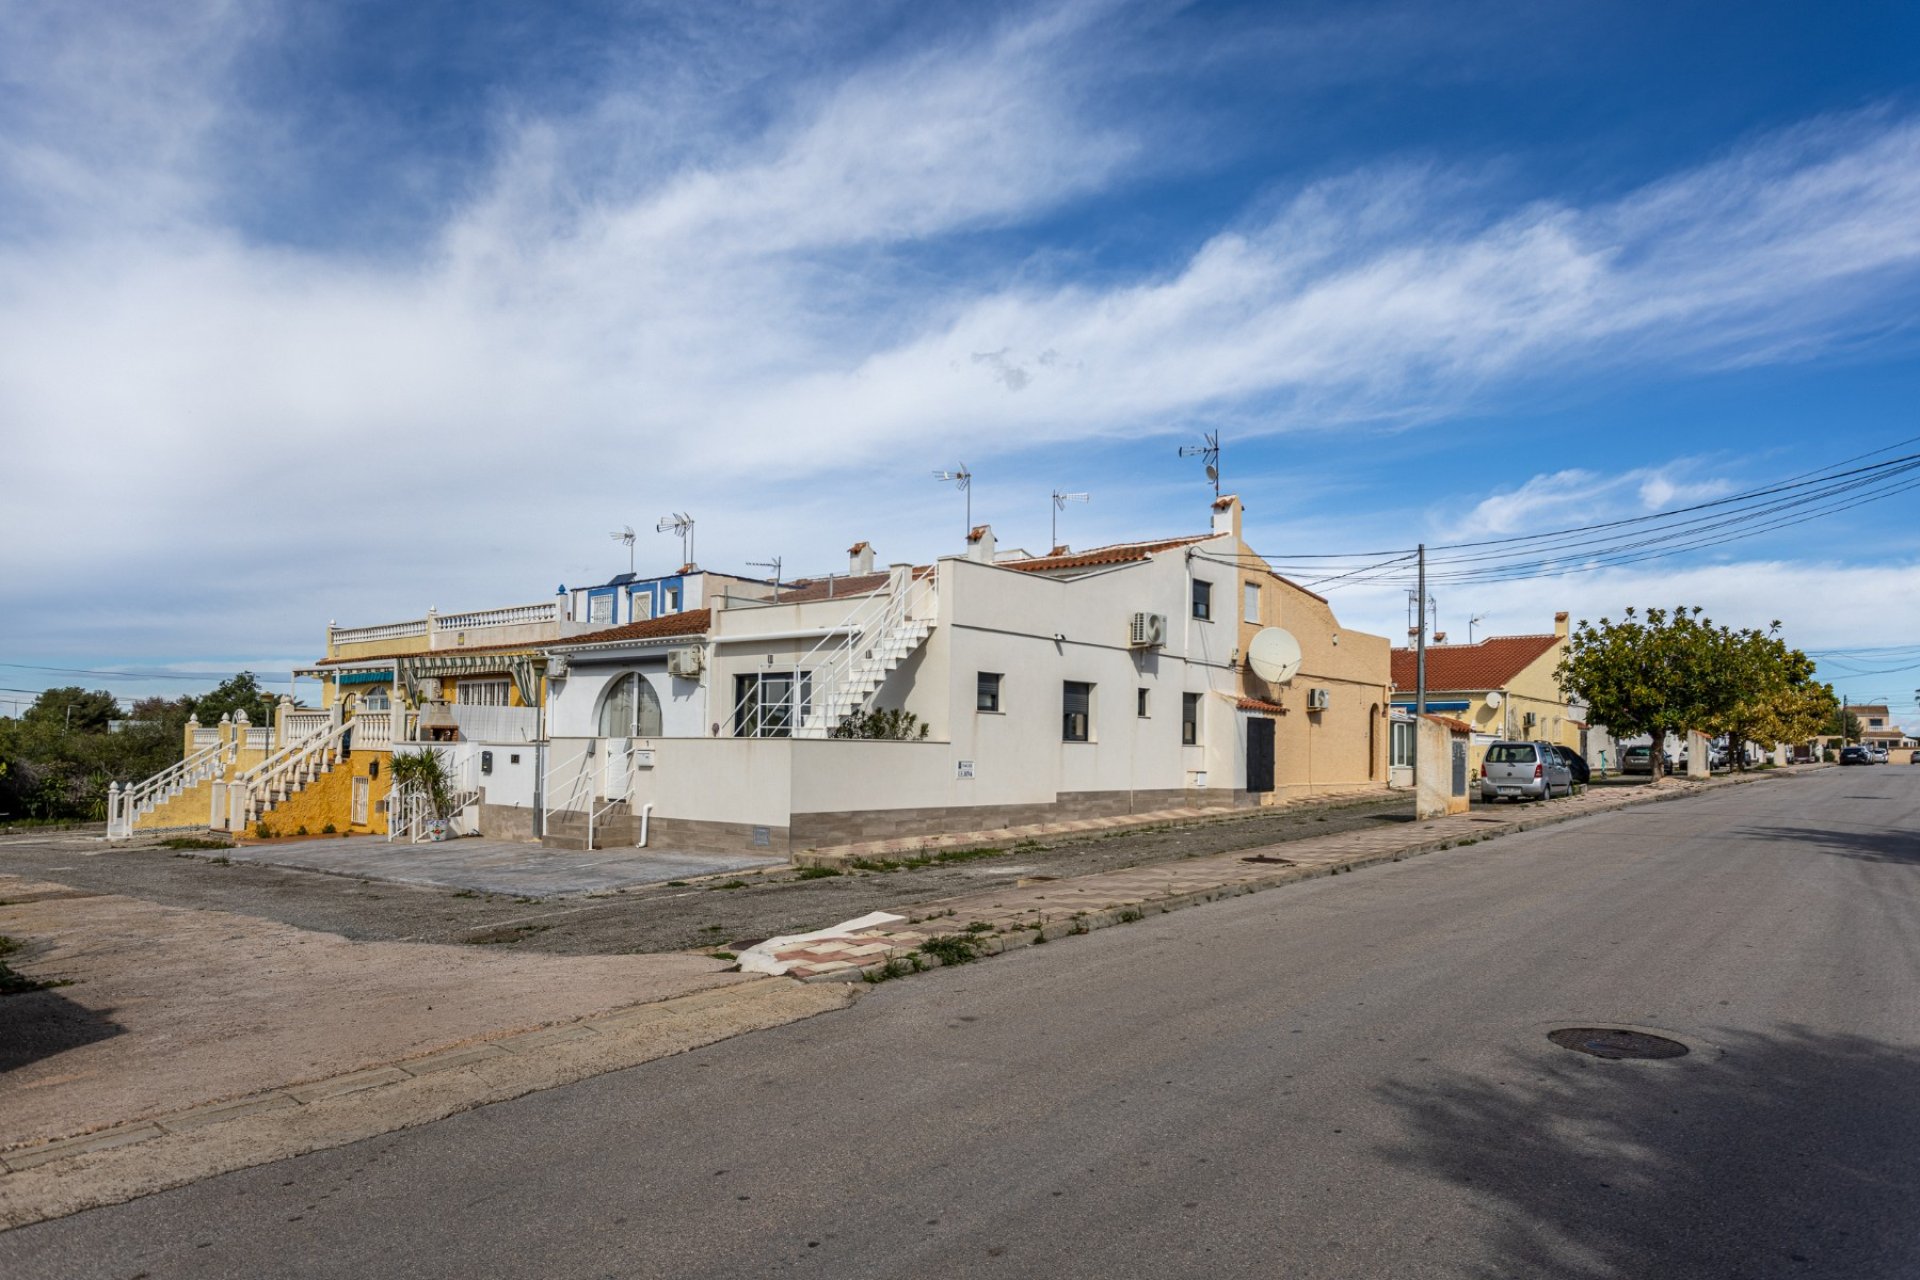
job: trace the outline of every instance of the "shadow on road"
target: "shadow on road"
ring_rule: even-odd
[[[104,1015],[64,997],[56,990],[41,990],[0,997],[0,1075],[74,1048],[122,1035],[125,1028]]]
[[[1912,864],[1920,864],[1920,832],[1888,829],[1878,830],[1843,830],[1802,827],[1746,827],[1731,833],[1738,837],[1761,841],[1809,846],[1824,852],[1870,861]]]
[[[1864,1038],[1788,1028],[1774,1034],[1736,1034],[1682,1058],[1657,1063],[1603,1061],[1554,1047],[1541,1035],[1537,1053],[1519,1049],[1504,1082],[1467,1076],[1383,1087],[1384,1099],[1401,1113],[1410,1136],[1384,1153],[1394,1162],[1455,1185],[1467,1200],[1489,1210],[1484,1275],[1541,1277],[1853,1277],[1913,1275],[1920,1262],[1920,1052]]]

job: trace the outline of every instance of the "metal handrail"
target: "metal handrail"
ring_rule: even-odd
[[[546,835],[551,814],[556,810],[552,802],[551,778],[554,771],[550,753],[542,781],[541,833]],[[567,804],[562,807],[569,812],[578,811],[572,802],[579,799],[583,783],[592,783],[592,770],[583,768],[575,777],[571,786]],[[593,754],[595,740],[589,739],[587,744],[579,754],[567,758],[568,765],[584,761]],[[591,800],[587,807],[591,825]]]

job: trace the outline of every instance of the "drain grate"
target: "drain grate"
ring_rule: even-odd
[[[1686,1055],[1690,1049],[1681,1042],[1652,1034],[1617,1028],[1576,1027],[1559,1029],[1549,1033],[1548,1038],[1560,1047],[1609,1060],[1636,1059],[1667,1059]]]

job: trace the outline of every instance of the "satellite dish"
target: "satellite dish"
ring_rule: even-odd
[[[1497,709],[1502,705],[1503,699],[1503,695],[1497,691],[1492,691],[1487,694],[1485,698],[1485,705],[1490,709]]]
[[[1268,626],[1255,634],[1248,647],[1247,662],[1253,673],[1266,682],[1280,684],[1289,681],[1299,670],[1303,660],[1300,646],[1296,638],[1282,628]]]
[[[1219,478],[1218,468],[1214,465],[1210,464],[1205,469],[1207,478],[1211,482],[1217,482]]]

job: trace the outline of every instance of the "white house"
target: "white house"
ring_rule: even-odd
[[[1179,806],[1257,804],[1279,797],[1385,787],[1387,773],[1388,641],[1342,630],[1325,600],[1272,573],[1240,540],[1240,502],[1221,498],[1208,533],[1036,557],[997,558],[990,528],[973,530],[966,555],[876,571],[866,543],[855,545],[847,577],[781,587],[776,598],[709,592],[706,609],[621,625],[548,647],[548,737],[533,803],[522,785],[489,790],[482,828],[560,836],[603,843],[640,838],[669,849],[764,847],[784,852],[884,837],[991,829],[1073,817],[1150,812]],[[1291,680],[1269,686],[1243,660],[1254,634],[1272,626],[1291,631],[1303,658]],[[832,737],[847,717],[876,709],[910,712],[926,735],[901,741]]]

